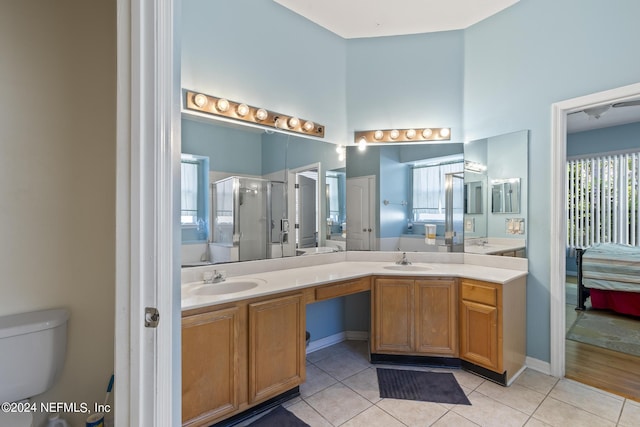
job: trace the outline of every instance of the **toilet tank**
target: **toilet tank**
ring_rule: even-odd
[[[0,317],[0,402],[13,402],[41,394],[51,388],[57,379],[63,367],[66,352],[67,322],[70,312],[64,308],[47,310],[9,315]]]

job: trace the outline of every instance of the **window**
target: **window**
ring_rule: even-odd
[[[639,166],[640,152],[622,154],[608,155],[570,160],[567,164],[566,186],[567,190],[567,246],[571,249],[588,247],[598,243],[616,243],[640,246],[640,232],[638,212],[640,205],[639,176]]]
[[[329,214],[328,219],[331,219],[333,221],[339,221],[340,217],[340,208],[339,185],[339,176],[335,175],[331,175],[327,174],[326,179],[326,183],[328,187],[328,198]]]
[[[182,236],[183,242],[189,242],[204,241],[208,239],[209,207],[208,179],[209,169],[209,161],[208,157],[199,156],[188,154],[182,154],[181,163],[181,209],[180,214],[182,229],[183,229]]]
[[[453,173],[463,173],[463,162],[461,157],[451,158],[450,156],[437,159],[430,159],[430,164],[414,166],[412,170],[412,198],[413,222],[445,221],[446,192],[445,183],[445,175]],[[454,205],[454,210],[457,208],[462,209],[462,205],[458,206]]]

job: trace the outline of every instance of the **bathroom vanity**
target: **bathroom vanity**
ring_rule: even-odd
[[[256,266],[253,273],[230,277],[225,283],[205,285],[195,280],[206,268],[183,270],[182,302],[183,426],[199,426],[210,425],[255,407],[295,395],[298,387],[305,379],[305,304],[367,291],[371,291],[371,317],[370,346],[372,362],[417,363],[440,366],[461,367],[507,386],[525,367],[526,259],[506,259],[511,268],[495,268],[495,257],[464,254],[442,254],[420,255],[426,261],[406,266],[395,265],[390,254],[347,252],[315,256],[298,262],[307,264],[297,266],[289,261],[286,268],[279,269],[272,262]],[[202,294],[203,286],[233,286],[256,283],[249,289],[219,294]]]

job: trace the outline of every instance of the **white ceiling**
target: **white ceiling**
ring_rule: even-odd
[[[568,114],[567,121],[567,132],[572,133],[627,124],[636,122],[640,122],[640,106],[626,106],[622,107],[611,107],[598,118],[594,116],[590,116],[582,111]],[[629,102],[629,99],[624,100]]]
[[[276,2],[334,33],[346,39],[423,33],[464,29],[518,2],[520,0],[273,0]]]

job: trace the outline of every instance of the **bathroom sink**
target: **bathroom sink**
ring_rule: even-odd
[[[416,265],[402,265],[397,264],[393,265],[390,265],[382,267],[385,269],[399,271],[427,271],[431,269],[431,267]]]
[[[222,295],[236,293],[246,291],[255,288],[261,284],[265,284],[266,281],[259,279],[247,279],[237,280],[229,279],[223,282],[208,284],[204,284],[194,287],[189,293],[193,295],[205,295],[203,296],[212,295]]]

